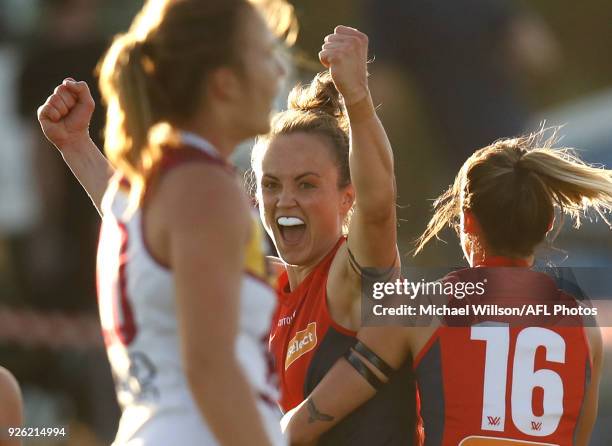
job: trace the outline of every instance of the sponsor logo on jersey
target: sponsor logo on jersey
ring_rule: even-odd
[[[314,349],[317,344],[316,326],[316,322],[310,322],[307,327],[303,330],[296,332],[295,336],[289,341],[285,363],[285,370],[287,370],[291,365],[293,363],[303,355]]]
[[[296,313],[296,311],[294,311],[291,315],[279,318],[277,325],[279,327],[281,327],[290,325],[295,317]]]
[[[489,416],[487,417],[488,421],[488,424],[491,426],[499,426],[501,419],[499,416],[493,417],[494,416]]]
[[[540,431],[542,427],[542,423],[540,422],[531,421],[531,429],[535,431]]]

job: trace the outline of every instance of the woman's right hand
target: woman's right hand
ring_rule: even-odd
[[[95,103],[86,82],[78,82],[68,77],[55,89],[53,93],[38,110],[37,115],[43,132],[48,140],[53,144],[63,153],[70,151],[77,151],[86,146],[86,142],[90,140],[89,131],[89,124],[95,107]]]
[[[43,132],[47,139],[58,148],[64,160],[90,197],[99,213],[102,215],[101,202],[109,181],[115,172],[114,168],[103,155],[89,136],[89,124],[95,107],[95,103],[86,82],[79,82],[67,77],[55,90],[38,110],[37,115]]]

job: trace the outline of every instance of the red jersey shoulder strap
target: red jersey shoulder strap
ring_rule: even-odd
[[[346,242],[347,238],[345,236],[341,236],[338,240],[334,246],[315,268],[319,274],[324,274],[325,277],[327,277],[330,268],[333,260],[337,252],[342,245],[342,244]]]
[[[288,273],[286,269],[279,275],[278,284],[279,291],[283,294],[287,295],[297,293],[302,289],[307,288],[307,284],[321,277],[321,276],[326,277],[335,255],[342,244],[346,241],[346,237],[341,237],[330,251],[319,262],[295,290],[287,291],[287,286],[289,282],[288,277]]]

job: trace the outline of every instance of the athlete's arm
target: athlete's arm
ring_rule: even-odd
[[[359,371],[344,358],[340,358],[307,398],[296,408],[286,414],[281,423],[284,430],[289,437],[291,444],[302,445],[313,441],[334,426],[345,417],[375,395],[377,390]],[[410,335],[408,329],[401,327],[364,327],[359,331],[357,339],[395,370],[399,368],[410,353],[408,340]],[[357,357],[383,385],[390,378],[362,355],[354,351]]]
[[[161,219],[162,237],[150,239],[152,250],[170,265],[175,278],[176,296],[176,308],[183,365],[193,397],[212,431],[222,445],[269,445],[256,404],[256,396],[246,379],[236,357],[235,348],[238,331],[240,298],[246,241],[250,230],[248,205],[242,191],[234,178],[217,166],[192,164],[174,169],[164,177],[150,204],[149,213],[144,215],[152,224],[156,223],[155,218]]]
[[[396,194],[394,172],[393,152],[385,131],[376,114],[368,86],[367,75],[367,65],[368,39],[366,35],[353,28],[337,26],[333,35],[327,36],[319,56],[322,63],[329,68],[334,83],[344,98],[350,121],[350,143],[349,160],[352,183],[355,189],[355,206],[349,229],[348,245],[357,262],[362,266],[388,268],[393,265],[397,258],[396,239]]]
[[[587,327],[586,330],[591,352],[592,363],[591,380],[590,384],[586,392],[582,413],[577,426],[576,437],[576,446],[588,446],[593,428],[597,417],[599,390],[603,353],[603,345],[600,327]]]
[[[0,437],[0,446],[19,446],[21,442],[18,437],[7,437],[6,429],[10,427],[21,427],[23,422],[23,404],[20,390],[17,382],[10,372],[0,366],[0,427],[3,431]]]
[[[54,92],[38,110],[38,118],[43,132],[49,141],[57,147],[66,163],[88,194],[97,210],[101,214],[101,201],[109,180],[114,173],[114,169],[108,161],[99,150],[89,136],[89,125],[95,104],[86,82],[77,82],[67,78]]]

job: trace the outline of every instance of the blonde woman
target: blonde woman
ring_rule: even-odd
[[[291,9],[284,1],[252,2],[244,0],[152,0],[146,3],[126,34],[117,36],[101,64],[100,88],[108,108],[105,136],[105,151],[116,171],[102,158],[88,138],[87,125],[93,106],[86,84],[67,79],[38,111],[44,133],[68,159],[75,154],[75,147],[91,147],[93,159],[102,163],[92,181],[103,216],[97,263],[100,317],[122,412],[115,445],[279,445],[284,443],[279,430],[275,388],[271,376],[265,341],[276,299],[266,280],[261,235],[246,198],[227,159],[239,142],[269,130],[268,117],[284,70],[275,51],[277,43],[262,13],[272,11],[278,24],[292,25]]]

